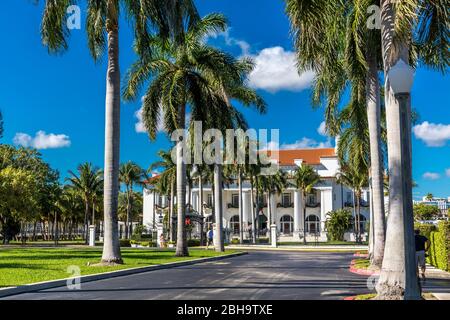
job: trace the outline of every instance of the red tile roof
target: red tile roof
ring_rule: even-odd
[[[336,157],[335,148],[317,148],[315,149],[301,149],[283,150],[279,150],[279,155],[278,153],[279,159],[278,164],[283,166],[288,166],[295,165],[295,160],[303,159],[303,163],[311,165],[315,165],[320,164],[320,159],[330,157]],[[273,151],[267,151],[268,156],[271,156]]]

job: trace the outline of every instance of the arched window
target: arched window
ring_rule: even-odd
[[[285,215],[281,217],[280,222],[280,230],[282,234],[288,235],[293,233],[293,218],[289,215]]]
[[[239,221],[239,217],[240,216],[236,215],[232,217],[231,216],[230,222],[230,226],[232,233],[233,234],[237,235],[239,234],[240,226]]]
[[[306,232],[310,233],[311,234],[315,234],[320,232],[320,218],[316,215],[309,215],[306,219]]]

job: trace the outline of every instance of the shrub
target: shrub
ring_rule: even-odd
[[[269,238],[259,238],[258,240],[257,238],[257,243],[260,244],[268,244],[269,242]]]
[[[148,242],[141,242],[140,245],[144,247],[149,247],[150,245],[150,243]]]
[[[234,238],[231,240],[231,244],[240,244],[240,240],[238,238]]]
[[[445,221],[440,221],[438,227],[438,231],[432,231],[429,238],[431,243],[430,246],[429,255],[427,261],[434,266],[438,268],[443,270],[450,271],[450,223]]]
[[[120,242],[120,246],[123,247],[131,247],[131,241],[127,239],[121,239]]]
[[[351,218],[352,216],[349,210],[345,209],[339,209],[341,210],[332,211],[327,214],[328,217],[326,221],[325,226],[331,241],[343,241],[345,232],[348,230],[351,224]]]
[[[187,242],[188,247],[193,247],[200,246],[200,240],[198,239],[189,239]]]

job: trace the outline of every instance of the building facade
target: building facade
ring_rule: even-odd
[[[279,156],[278,163],[281,170],[291,173],[299,167],[305,164],[312,166],[320,176],[321,180],[307,196],[305,201],[301,190],[291,187],[286,188],[281,194],[271,194],[270,198],[272,222],[268,222],[269,213],[267,194],[257,199],[260,209],[253,224],[251,202],[251,187],[249,181],[244,181],[242,186],[243,194],[243,232],[245,240],[250,239],[252,225],[256,225],[258,237],[266,239],[269,235],[270,224],[276,224],[279,242],[299,242],[305,232],[307,241],[327,241],[327,234],[325,228],[325,222],[330,211],[346,208],[355,216],[356,210],[354,195],[352,190],[337,182],[337,175],[339,171],[339,164],[334,148],[279,150]],[[229,241],[240,236],[239,205],[239,191],[237,183],[224,186],[223,195],[223,223],[225,231],[225,238]],[[144,190],[144,207],[143,216],[144,224],[149,228],[162,219],[164,210],[168,205],[167,197],[156,194],[151,190]],[[203,188],[203,212],[207,226],[214,222],[213,205],[213,190],[206,184]],[[366,225],[370,218],[369,208],[370,196],[369,190],[364,190],[360,206],[360,229],[366,234]],[[199,187],[195,185],[187,195],[187,201],[195,212],[200,212],[199,193]],[[349,230],[344,239],[353,241],[355,237],[353,230]]]
[[[414,204],[422,204],[439,207],[438,208],[440,212],[439,217],[439,218],[444,219],[448,219],[448,216],[450,208],[450,197],[444,198],[440,198],[434,197],[430,199],[427,196],[423,197],[421,201],[419,201],[413,200]]]

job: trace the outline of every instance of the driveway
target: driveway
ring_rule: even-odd
[[[30,299],[34,300],[83,299],[91,300],[102,299],[134,300],[163,299],[192,300],[196,299],[271,300],[334,299],[342,299],[347,296],[370,292],[367,286],[367,277],[354,274],[348,271],[349,264],[353,257],[351,253],[328,253],[273,251],[255,251],[245,255],[224,260],[149,272],[90,282],[81,284],[81,290],[69,290],[63,287],[12,296],[3,299]],[[450,280],[433,280],[429,279],[425,291],[440,292],[450,292]]]

